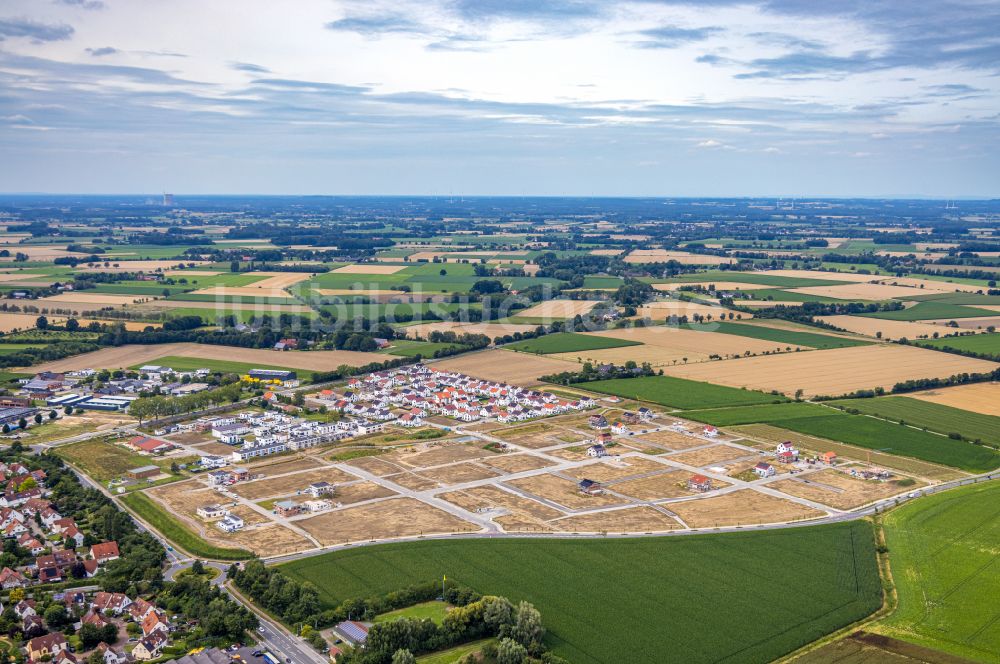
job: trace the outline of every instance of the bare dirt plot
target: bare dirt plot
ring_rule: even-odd
[[[676,470],[657,474],[652,476],[615,483],[610,487],[614,492],[630,496],[640,500],[654,500],[692,495],[693,492],[687,489],[686,482],[693,475],[689,471],[681,470]],[[727,484],[713,479],[713,488],[721,488]]]
[[[507,473],[514,473],[538,469],[551,466],[555,463],[540,457],[527,454],[505,454],[491,457],[482,461],[486,465],[498,469]]]
[[[408,337],[413,338],[426,338],[432,332],[454,332],[458,334],[481,334],[493,338],[511,335],[517,332],[523,332],[535,330],[537,325],[502,323],[470,323],[448,322],[438,322],[434,323],[426,323],[403,327]]]
[[[443,499],[471,512],[501,508],[515,514],[522,514],[533,519],[544,520],[554,519],[565,515],[558,510],[535,501],[509,492],[494,486],[487,485],[437,495]]]
[[[653,432],[635,437],[633,440],[642,440],[656,443],[675,451],[679,451],[702,446],[708,444],[706,440],[702,438],[668,430],[660,430],[662,431]]]
[[[455,484],[496,477],[501,474],[476,464],[470,463],[462,463],[434,469],[419,471],[422,476],[434,480],[443,485]]]
[[[256,475],[262,475],[265,477],[273,477],[276,475],[318,468],[321,464],[317,461],[310,458],[298,457],[300,458],[285,459],[276,462],[272,459],[261,462],[251,464],[247,467]]]
[[[195,447],[199,450],[212,455],[227,455],[231,453],[233,448],[232,447],[221,443],[213,442],[206,442],[193,445]],[[176,437],[168,437],[173,440],[180,442]]]
[[[372,503],[326,513],[306,519],[296,521],[296,525],[304,529],[324,545],[331,545],[345,542],[458,532],[474,532],[480,530],[478,526],[441,510],[411,498],[399,498]]]
[[[548,522],[538,520],[519,513],[512,513],[493,518],[492,521],[501,527],[506,532],[510,533],[514,532],[527,533],[548,533],[555,532],[556,529]]]
[[[261,524],[268,523],[269,519],[252,508],[245,505],[233,505],[226,508],[230,513],[243,519],[247,526],[257,525]]]
[[[623,250],[619,249],[596,249],[589,251],[590,255],[603,256],[616,256],[621,254]]]
[[[381,477],[396,474],[407,469],[399,464],[391,463],[381,458],[373,457],[360,457],[343,462],[347,465],[355,467]]]
[[[498,349],[469,353],[447,359],[430,362],[431,366],[440,370],[457,372],[484,379],[501,381],[523,386],[533,386],[542,383],[537,379],[541,376],[575,370],[577,364],[542,356],[533,355]],[[381,359],[385,356],[375,355]]]
[[[702,467],[748,456],[754,453],[735,447],[722,444],[709,447],[671,455],[668,459],[693,466]]]
[[[224,533],[216,528],[212,528],[209,534],[204,535],[205,539],[211,543],[229,547],[239,547],[251,550],[264,558],[297,552],[313,548],[313,544],[306,538],[284,526],[276,524],[257,527],[252,527],[230,534]]]
[[[999,367],[997,363],[896,344],[877,344],[873,345],[755,357],[717,362],[663,367],[666,374],[674,376],[736,387],[791,394],[800,388],[806,396],[847,394],[859,389],[890,388],[898,382],[931,377],[945,377],[961,373],[987,373]]]
[[[820,321],[848,331],[874,338],[881,332],[881,338],[894,340],[902,338],[913,339],[929,337],[936,333],[940,335],[944,332],[940,326],[916,322],[887,320],[860,316],[844,315],[837,315],[833,316],[819,316],[815,318]]]
[[[851,283],[842,285],[828,286],[816,286],[788,289],[788,292],[853,301],[867,300],[874,301],[917,296],[922,294],[922,290],[912,287],[898,286],[869,283]]]
[[[337,487],[332,498],[332,502],[346,505],[381,498],[385,498],[397,495],[396,492],[377,483],[369,481],[364,481]]]
[[[635,250],[625,257],[625,262],[637,264],[656,263],[671,261],[675,261],[684,265],[716,265],[733,263],[735,259],[710,255],[701,255],[688,252],[668,250],[653,250]]]
[[[765,424],[739,425],[731,428],[745,434],[749,438],[765,441],[759,445],[761,449],[773,449],[774,444],[785,441],[791,441],[801,450],[817,455],[829,451],[836,453],[840,459],[869,460],[879,466],[900,471],[907,474],[942,482],[967,477],[967,474],[955,469],[905,457],[899,457],[888,454],[803,434]]]
[[[416,491],[421,491],[440,487],[439,483],[412,472],[407,472],[386,476],[385,478],[405,488]]]
[[[624,458],[620,461],[604,460],[592,464],[563,471],[565,475],[579,479],[585,478],[601,482],[608,482],[659,471],[667,470],[671,467],[650,459],[635,456]]]
[[[590,362],[595,364],[612,363],[620,366],[630,360],[640,363],[647,362],[656,367],[683,363],[685,359],[689,362],[705,361],[715,354],[722,357],[742,356],[747,352],[754,354],[783,350],[788,345],[775,342],[707,331],[697,331],[669,326],[656,326],[652,327],[625,328],[594,333],[599,336],[640,342],[642,345],[554,354],[549,356],[569,361]]]
[[[365,264],[354,264],[341,267],[331,271],[331,273],[340,274],[370,274],[383,275],[394,274],[406,268],[406,265]]]
[[[581,509],[605,506],[622,503],[621,499],[607,494],[601,495],[588,495],[580,492],[576,482],[550,474],[544,474],[510,481],[505,484],[572,509]]]
[[[586,514],[575,515],[549,522],[553,526],[565,532],[662,532],[682,528],[678,522],[655,508],[646,505],[632,508]]]
[[[790,501],[770,496],[753,490],[746,489],[718,496],[688,500],[669,504],[669,509],[677,514],[692,528],[704,528],[756,524],[776,523],[815,518],[825,516],[824,512]]]
[[[261,367],[280,366],[316,371],[334,370],[341,365],[360,366],[385,360],[385,356],[374,353],[347,351],[302,351],[278,352],[269,350],[189,343],[171,343],[150,345],[133,344],[96,351],[41,364],[34,367],[33,371],[67,371],[88,368],[125,368],[138,364],[147,364],[161,357],[178,356],[217,360],[236,360],[247,363],[259,363]]]
[[[310,483],[324,481],[335,484],[358,479],[337,468],[322,468],[289,475],[285,475],[268,479],[237,483],[231,486],[230,490],[240,496],[249,500],[255,500],[282,495],[306,489]]]
[[[850,510],[880,500],[924,486],[924,482],[906,487],[901,487],[893,481],[880,481],[860,479],[838,470],[829,469],[771,483],[770,487],[787,494],[821,503],[837,509]]]
[[[762,284],[758,284],[730,281],[723,281],[711,282],[707,281],[705,282],[690,282],[668,283],[653,284],[653,288],[660,291],[674,291],[678,290],[682,287],[698,287],[707,288],[713,285],[717,291],[745,291],[772,288],[772,286]]]
[[[1000,383],[977,383],[907,394],[908,397],[987,415],[1000,416]]]
[[[492,435],[520,446],[535,449],[551,446],[563,442],[573,442],[556,439],[556,435],[564,432],[546,421],[510,428],[503,428],[493,431]]]
[[[527,317],[535,317],[556,320],[560,320],[584,314],[589,311],[601,301],[595,300],[548,300],[535,305],[527,309],[517,311],[516,316]]]
[[[413,468],[423,468],[492,456],[493,453],[475,445],[451,442],[453,443],[437,443],[423,444],[393,452],[384,456],[385,460]]]

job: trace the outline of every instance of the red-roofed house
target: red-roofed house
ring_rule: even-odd
[[[90,550],[90,554],[100,565],[119,558],[119,548],[116,541],[111,541],[93,545]]]

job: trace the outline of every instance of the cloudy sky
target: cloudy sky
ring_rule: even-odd
[[[0,192],[143,193],[489,194],[538,195],[1000,196],[1000,2],[988,0],[644,0],[613,2],[597,0],[294,0],[0,0]]]

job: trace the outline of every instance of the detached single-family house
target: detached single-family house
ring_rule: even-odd
[[[710,491],[712,488],[711,479],[701,474],[691,476],[687,481],[687,488],[692,491],[705,492]]]
[[[603,457],[607,455],[607,450],[603,444],[595,444],[590,446],[587,450],[587,457],[598,458]]]
[[[579,492],[589,495],[602,495],[604,492],[604,487],[598,482],[588,479],[582,479],[578,484]]]
[[[19,572],[8,567],[4,567],[2,571],[0,571],[0,588],[7,590],[15,588],[25,587],[28,583],[27,579]]]
[[[141,661],[146,661],[158,658],[162,654],[163,648],[167,645],[168,637],[165,632],[157,631],[139,640],[131,653],[134,658]]]
[[[91,557],[100,564],[104,564],[120,557],[118,545],[116,541],[111,541],[93,545],[90,550]]]
[[[144,636],[148,636],[153,633],[159,631],[165,634],[169,633],[169,623],[164,614],[156,610],[148,612],[142,620],[142,628]]]
[[[47,657],[51,659],[54,659],[68,648],[68,644],[64,635],[59,632],[55,632],[34,638],[27,642],[25,649],[29,659],[33,662],[38,662]]]
[[[760,462],[754,466],[753,471],[759,477],[764,478],[776,475],[776,471],[773,466],[765,462]]]

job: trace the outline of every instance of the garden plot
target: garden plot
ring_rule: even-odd
[[[770,483],[770,487],[787,494],[821,503],[837,509],[850,510],[876,501],[885,499],[924,486],[923,482],[902,486],[893,481],[879,481],[857,478],[839,470],[827,469],[819,472],[803,475]]]
[[[381,501],[329,512],[295,522],[297,526],[307,531],[325,546],[353,542],[436,534],[480,531],[479,526],[434,507],[410,498],[400,498]]]
[[[781,499],[752,490],[747,489],[716,496],[671,503],[668,508],[677,514],[691,528],[708,528],[744,525],[777,523],[824,517],[826,513],[789,500]]]
[[[544,356],[539,356],[496,349],[486,351],[469,353],[455,357],[431,362],[429,366],[444,371],[452,371],[487,380],[501,381],[521,386],[535,386],[541,384],[540,376],[570,371],[579,369],[575,363]]]
[[[623,503],[622,499],[607,494],[599,495],[588,495],[581,492],[577,486],[577,482],[559,477],[552,474],[544,474],[506,482],[505,484],[543,499],[548,500],[571,509],[582,509],[607,506]]]
[[[667,459],[692,466],[701,467],[723,463],[755,454],[752,452],[723,444],[669,455]]]
[[[1000,416],[1000,383],[976,383],[907,394],[908,397],[987,415]]]
[[[913,339],[925,337],[931,337],[935,334],[946,334],[950,333],[939,326],[925,323],[904,321],[897,321],[850,315],[837,315],[833,316],[817,316],[817,320],[844,330],[874,338],[881,332],[881,338],[895,340],[902,338]]]
[[[862,346],[755,357],[717,362],[664,367],[665,373],[682,378],[736,387],[792,394],[801,389],[806,396],[824,395],[835,396],[861,389],[885,388],[890,390],[897,382],[933,377],[946,377],[961,373],[988,373],[999,367],[998,363],[906,346],[876,344]]]
[[[587,313],[595,306],[601,302],[597,300],[548,300],[535,305],[527,309],[517,311],[515,315],[519,317],[541,318],[551,320],[562,320]]]
[[[574,515],[549,522],[551,526],[565,532],[584,532],[595,533],[608,532],[633,533],[637,532],[648,533],[669,531],[682,528],[677,521],[654,507],[645,506],[616,510]]]

